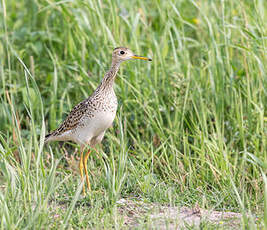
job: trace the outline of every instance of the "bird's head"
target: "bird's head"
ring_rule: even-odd
[[[149,58],[136,55],[129,49],[124,47],[118,47],[113,50],[112,59],[113,62],[120,62],[133,59],[139,59],[144,60],[151,61],[153,60]]]

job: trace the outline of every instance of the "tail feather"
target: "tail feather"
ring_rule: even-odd
[[[53,132],[48,134],[45,136],[45,138],[44,142],[47,143],[49,140],[52,135],[53,137]]]

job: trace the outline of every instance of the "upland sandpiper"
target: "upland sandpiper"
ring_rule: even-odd
[[[67,117],[59,127],[45,137],[45,142],[52,141],[74,141],[80,145],[80,153],[81,153],[79,165],[81,179],[83,182],[83,170],[85,171],[87,186],[89,191],[91,190],[87,168],[87,160],[91,150],[97,144],[101,142],[107,129],[111,126],[116,114],[117,106],[117,99],[113,87],[115,78],[121,63],[126,60],[137,59],[152,61],[152,59],[136,55],[130,50],[124,47],[119,47],[114,49],[112,56],[112,62],[110,70],[105,74],[100,84],[91,96],[84,100],[74,107]],[[83,153],[86,146],[89,146],[89,150],[83,157]],[[83,193],[85,196],[85,187],[83,184]]]

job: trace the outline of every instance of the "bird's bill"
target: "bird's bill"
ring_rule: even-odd
[[[132,58],[134,59],[138,59],[151,61],[153,60],[149,58],[136,55],[133,55]]]

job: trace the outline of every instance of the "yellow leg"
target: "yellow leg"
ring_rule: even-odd
[[[81,150],[81,153],[79,165],[81,179],[82,183],[83,181],[83,150]],[[83,194],[85,197],[85,186],[83,183]]]
[[[91,151],[90,149],[85,155],[83,159],[83,163],[85,171],[87,185],[89,192],[91,192],[91,188],[88,174],[87,167],[87,162],[89,155]]]

